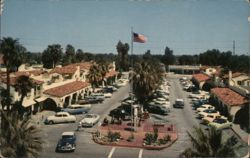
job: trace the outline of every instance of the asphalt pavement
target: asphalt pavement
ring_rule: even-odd
[[[187,97],[188,93],[182,90],[182,88],[179,82],[179,77],[173,75],[168,77],[168,82],[169,80],[171,85],[170,90],[170,103],[173,104],[175,99],[179,98],[184,99],[185,105],[184,109],[178,109],[172,108],[170,114],[166,116],[157,116],[154,118],[163,120],[166,122],[174,123],[177,127],[178,133],[178,139],[173,145],[166,149],[158,151],[140,149],[138,148],[115,147],[109,146],[104,146],[96,144],[92,141],[91,132],[94,131],[96,126],[92,128],[86,128],[76,133],[77,139],[77,146],[75,152],[69,153],[56,153],[55,151],[56,145],[60,137],[62,132],[67,131],[74,131],[77,127],[77,123],[64,124],[48,125],[41,125],[43,131],[42,132],[46,142],[41,157],[46,158],[51,158],[49,157],[58,158],[84,158],[149,158],[173,158],[178,157],[181,152],[185,150],[185,148],[191,145],[186,131],[192,131],[193,126],[200,125],[199,121],[195,117],[195,113],[192,108]],[[102,119],[108,114],[110,110],[120,105],[121,100],[127,97],[129,93],[129,85],[128,85],[117,90],[119,91],[115,92],[112,97],[107,99],[101,104],[97,104],[93,105],[89,113],[96,113],[100,115]],[[76,120],[80,121],[82,119],[83,115],[78,115]]]

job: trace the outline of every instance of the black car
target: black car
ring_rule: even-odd
[[[71,151],[73,152],[75,150],[76,146],[75,141],[76,143],[76,137],[74,133],[75,132],[64,132],[63,131],[62,136],[58,143],[56,148],[56,152],[64,152]]]
[[[152,105],[154,106],[148,105],[150,106],[146,106],[148,107],[146,108],[149,113],[151,113],[163,115],[167,115],[168,114],[168,110],[165,108],[161,106]]]
[[[132,115],[125,110],[126,109],[120,108],[119,107],[110,111],[109,116],[119,119],[120,118],[123,120],[125,120]]]
[[[195,110],[200,107],[200,106],[204,104],[208,104],[210,102],[208,100],[204,99],[202,100],[198,100],[194,102],[192,106],[193,106],[193,110],[194,108]]]

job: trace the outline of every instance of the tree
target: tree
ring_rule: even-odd
[[[98,85],[99,81],[103,80],[102,79],[102,75],[100,70],[97,64],[93,64],[90,68],[88,76],[88,79],[92,86],[94,88],[99,86],[99,83]]]
[[[121,69],[123,71],[127,71],[129,70],[128,63],[128,56],[129,46],[126,42],[124,45],[121,41],[119,41],[116,47],[118,54],[118,65],[119,69]]]
[[[1,43],[1,52],[3,55],[3,61],[5,66],[6,66],[7,86],[6,97],[8,97],[4,100],[6,100],[7,111],[9,111],[11,102],[10,95],[10,74],[11,68],[13,68],[15,64],[15,61],[13,57],[17,56],[17,50],[16,48],[19,44],[18,40],[10,37],[3,38],[3,41]],[[1,105],[4,106],[6,105]]]
[[[175,63],[175,56],[173,54],[173,50],[172,50],[168,47],[166,47],[164,53],[163,60],[162,61],[166,66],[171,65]]]
[[[15,48],[16,50],[16,54],[13,56],[11,57],[14,59],[12,59],[14,62],[13,61],[14,71],[18,71],[18,69],[26,60],[26,53],[27,51],[25,47],[19,44],[17,44]]]
[[[109,71],[109,68],[107,63],[102,63],[98,65],[98,68],[101,75],[102,84],[103,88],[105,84],[105,79],[106,75]]]
[[[17,92],[21,95],[19,102],[14,105],[17,106],[13,108],[18,110],[18,116],[19,114],[20,118],[22,118],[24,113],[24,107],[22,106],[23,104],[24,97],[28,96],[27,95],[31,90],[33,86],[32,80],[28,77],[30,76],[28,76],[24,75],[20,76],[16,79],[16,83],[15,88]]]
[[[193,136],[192,134],[188,132],[188,134],[191,140],[191,142],[193,146],[192,148],[188,148],[179,156],[181,157],[185,157],[189,158],[194,157],[235,157],[235,149],[240,146],[235,145],[237,144],[237,138],[233,136],[228,138],[227,140],[223,141],[222,136],[222,132],[221,130],[217,130],[213,127],[210,128],[207,134],[201,128],[195,127],[194,126]]]
[[[5,113],[5,112],[1,110],[0,113],[1,111],[2,120],[7,123],[6,124],[6,128],[2,129],[0,134],[1,150],[2,155],[6,157],[12,157],[16,158],[21,157],[38,157],[40,152],[41,150],[42,152],[42,146],[43,142],[41,137],[40,136],[40,130],[35,125],[31,124],[29,119],[27,117],[23,120],[19,120],[17,115],[14,113],[10,116]]]
[[[49,45],[44,51],[42,55],[42,59],[43,65],[45,68],[55,68],[55,67],[61,59],[62,57],[62,53],[63,55],[61,45],[57,44],[53,44],[55,45]]]
[[[89,61],[95,60],[94,59],[95,55],[91,53],[87,52],[84,52],[80,49],[79,48],[76,52],[76,62]]]
[[[133,86],[133,90],[136,97],[141,104],[144,104],[149,98],[153,93],[154,90],[156,90],[161,82],[163,74],[162,68],[161,70],[160,67],[162,67],[157,64],[159,63],[151,63],[144,61],[135,64],[133,76],[132,80]]]
[[[63,65],[67,65],[75,62],[76,61],[75,58],[75,49],[72,45],[68,44],[66,47],[66,49],[65,53],[63,57],[63,63],[62,61]]]

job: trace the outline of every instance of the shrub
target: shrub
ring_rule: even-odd
[[[151,145],[154,141],[154,135],[150,133],[146,133],[145,136],[145,144],[147,145]]]
[[[171,136],[169,135],[165,135],[163,139],[163,140],[167,142],[170,141],[171,141]]]
[[[117,141],[118,138],[119,140],[121,136],[119,132],[111,132],[109,129],[108,133],[107,138],[108,136],[108,141],[111,142]]]
[[[158,128],[154,128],[154,140],[152,141],[156,142],[158,137]]]
[[[127,141],[129,141],[129,142],[133,140],[134,139],[134,135],[132,131],[131,134],[128,138]]]

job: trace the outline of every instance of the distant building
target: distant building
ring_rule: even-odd
[[[200,72],[200,66],[183,65],[182,65],[169,65],[168,68],[168,72],[172,72],[178,74],[195,74]]]
[[[34,86],[29,94],[24,98],[23,105],[27,110],[31,112],[35,112],[39,111],[43,109],[49,109],[54,110],[58,108],[64,108],[68,106],[77,102],[79,98],[83,97],[89,94],[92,89],[87,77],[90,67],[94,64],[91,62],[85,62],[81,63],[76,63],[72,64],[62,67],[57,67],[51,70],[41,69],[33,69],[29,67],[23,65],[20,70],[23,70],[13,73],[11,73],[10,78],[11,91],[11,95],[13,102],[20,100],[20,95],[15,89],[16,80],[19,76],[23,75],[27,75],[33,80]],[[105,80],[110,83],[114,82],[117,78],[117,74],[118,74],[115,70],[115,63],[109,64],[109,71],[106,73]],[[5,73],[0,76],[0,87],[6,89],[6,77]]]

